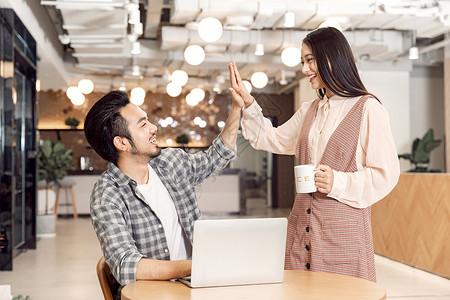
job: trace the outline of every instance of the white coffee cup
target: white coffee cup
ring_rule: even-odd
[[[315,166],[311,164],[306,164],[308,165],[299,165],[294,167],[296,189],[297,193],[310,193],[318,191],[315,185],[315,180],[314,176],[316,172],[314,172]]]

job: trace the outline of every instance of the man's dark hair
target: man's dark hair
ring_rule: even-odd
[[[114,136],[126,137],[132,144],[131,136],[128,130],[128,124],[125,118],[122,117],[120,110],[130,103],[128,95],[126,93],[119,91],[111,91],[105,95],[95,103],[88,113],[85,119],[84,128],[85,135],[88,142],[95,151],[104,159],[115,164],[117,163],[118,157],[118,153],[113,143]]]

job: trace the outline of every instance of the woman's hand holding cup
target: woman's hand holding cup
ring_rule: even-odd
[[[331,168],[327,165],[323,165],[319,164],[315,169],[315,182],[318,192],[326,194],[330,193],[332,189],[334,181],[334,174]]]

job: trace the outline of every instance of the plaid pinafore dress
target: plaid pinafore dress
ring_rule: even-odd
[[[353,276],[370,280],[375,283],[376,279],[371,222],[371,211],[370,207],[363,209],[354,208],[318,192],[307,194],[297,194],[288,222],[288,227],[285,268],[327,272]],[[369,96],[364,96],[359,99],[332,134],[327,144],[320,163],[330,166],[333,170],[345,172],[357,172],[357,167],[355,158],[364,105]],[[316,99],[306,114],[299,138],[296,153],[298,164],[309,164],[308,136],[318,108],[319,99]]]

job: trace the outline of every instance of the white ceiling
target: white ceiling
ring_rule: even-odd
[[[305,35],[326,20],[333,19],[339,22],[353,49],[357,61],[379,62],[404,60],[415,36],[422,55],[421,63],[430,64],[442,61],[442,47],[446,45],[449,39],[442,41],[442,35],[450,32],[450,1],[422,0],[401,1],[349,0],[308,0],[247,0],[243,1],[221,0],[140,0],[141,20],[145,25],[142,35],[137,36],[128,22],[128,8],[135,0],[41,0],[42,6],[60,13],[62,24],[55,24],[60,34],[60,40],[66,38],[69,42],[66,49],[73,59],[66,59],[65,66],[67,84],[75,84],[83,77],[92,78],[98,89],[118,88],[122,81],[129,87],[139,85],[154,91],[164,89],[168,79],[167,74],[179,68],[188,72],[190,78],[186,89],[197,86],[211,89],[213,85],[227,77],[227,64],[231,61],[236,61],[244,77],[249,78],[254,71],[266,71],[274,88],[282,89],[278,82],[283,69],[289,83],[299,76],[299,66],[289,68],[283,65],[280,58],[281,51],[288,46],[299,46]],[[223,36],[216,42],[207,43],[200,39],[195,28],[199,21],[210,16],[218,18],[224,26]],[[184,61],[183,50],[190,44],[198,44],[206,50],[206,60],[198,66],[191,66]],[[295,28],[284,28],[282,19],[287,10],[295,13]],[[134,35],[141,44],[141,54],[132,56],[130,39]],[[254,54],[258,37],[265,46],[265,55],[261,57]],[[139,65],[142,77],[131,76],[132,65]]]

